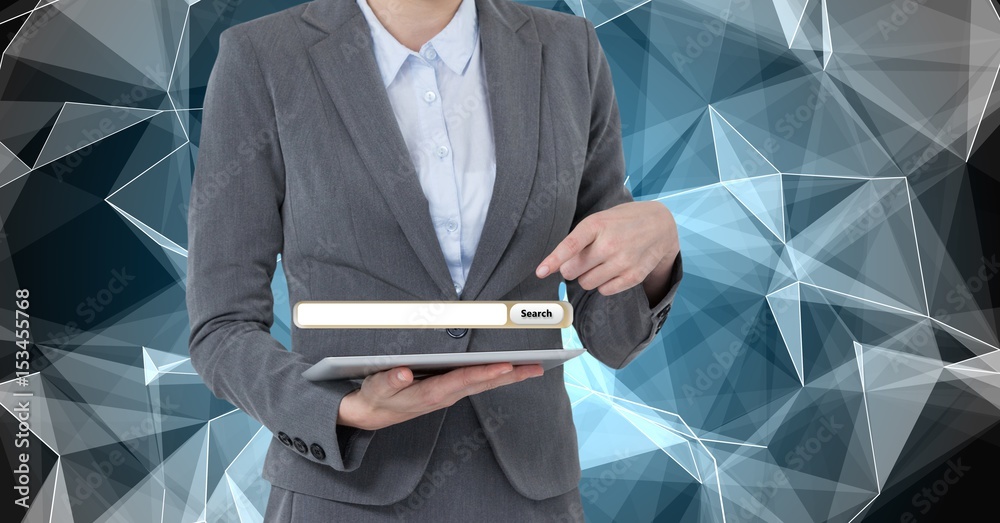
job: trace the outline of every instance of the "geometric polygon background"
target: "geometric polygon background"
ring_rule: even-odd
[[[983,499],[974,486],[994,480],[1000,411],[998,178],[1000,17],[992,0],[646,0],[531,0],[524,3],[590,18],[611,64],[622,117],[628,187],[637,199],[665,202],[677,218],[687,271],[666,329],[630,367],[615,372],[588,358],[571,362],[566,373],[584,470],[581,491],[589,521],[767,522],[962,521]],[[15,466],[16,393],[31,392],[31,508],[4,505],[23,521],[261,521],[270,486],[259,475],[270,433],[250,417],[211,395],[189,364],[185,295],[187,203],[198,149],[202,101],[222,29],[301,3],[294,0],[38,0],[8,2],[0,11],[0,221],[0,337],[0,432],[8,471]],[[33,360],[27,386],[14,380],[14,289],[29,288]],[[290,305],[282,270],[277,270],[273,336],[290,344]],[[570,328],[563,333],[567,347],[580,344]],[[4,473],[0,488],[13,492]]]

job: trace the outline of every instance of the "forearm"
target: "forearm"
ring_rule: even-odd
[[[358,466],[359,456],[341,457],[335,431],[339,400],[352,389],[348,384],[334,382],[314,383],[301,376],[310,365],[301,354],[287,351],[271,334],[274,304],[271,288],[279,254],[284,246],[284,224],[280,213],[284,199],[284,168],[272,102],[264,77],[256,63],[251,40],[230,28],[220,36],[220,52],[206,89],[200,152],[192,184],[188,218],[187,306],[191,325],[189,347],[192,365],[215,395],[232,403],[269,429],[282,443],[295,449],[302,457],[345,471]]]
[[[266,427],[277,437],[284,433],[290,440],[299,439],[307,446],[307,453],[295,448],[304,458],[342,470],[351,470],[359,466],[369,438],[356,438],[350,452],[342,454],[343,445],[336,430],[338,408],[342,398],[356,387],[344,381],[311,382],[302,377],[302,372],[311,366],[299,354],[288,351],[261,326],[249,321],[208,322],[205,327],[194,332],[191,344],[191,363],[214,395],[231,403]],[[319,445],[320,452],[311,450],[313,444]],[[311,414],[307,416],[301,414],[308,409]]]

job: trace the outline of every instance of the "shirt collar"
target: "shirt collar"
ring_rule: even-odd
[[[452,20],[434,37],[421,48],[421,52],[431,46],[446,66],[459,75],[463,74],[474,52],[478,39],[478,21],[475,0],[462,0]],[[390,85],[408,57],[413,56],[417,59],[421,59],[419,54],[409,49],[397,41],[385,28],[378,19],[366,0],[356,0],[369,26],[372,35],[376,60],[385,86]]]

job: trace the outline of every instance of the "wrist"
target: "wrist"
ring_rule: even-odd
[[[338,412],[337,425],[362,429],[367,429],[364,425],[366,421],[372,419],[366,413],[365,403],[358,390],[354,390],[343,397],[340,403]]]
[[[675,252],[663,257],[645,279],[642,284],[645,293],[648,299],[650,306],[657,304],[664,298],[669,290],[666,286],[671,277],[676,259],[677,253]]]
[[[673,269],[673,266],[677,256],[677,252],[671,252],[663,257],[661,259],[650,273],[647,279],[653,280],[659,283],[664,284],[668,281]]]

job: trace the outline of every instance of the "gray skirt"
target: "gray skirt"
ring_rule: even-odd
[[[364,505],[345,503],[303,494],[272,486],[264,518],[264,522],[275,523],[347,522],[428,521],[455,522],[500,521],[564,523],[585,521],[579,489],[546,500],[532,500],[515,491],[505,476],[486,439],[469,399],[463,399],[448,409],[437,444],[424,475],[413,492],[406,498],[392,505]]]

